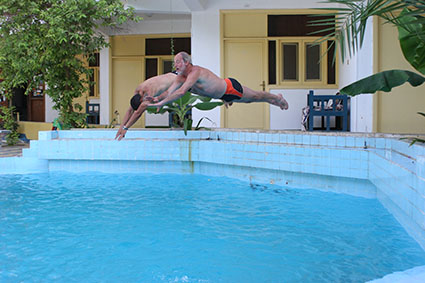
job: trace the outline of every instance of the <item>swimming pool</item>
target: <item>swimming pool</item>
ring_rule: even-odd
[[[134,173],[120,174],[55,172],[51,173],[20,175],[4,175],[0,193],[0,204],[2,211],[0,217],[1,244],[0,263],[0,281],[5,281],[114,282],[335,282],[364,282],[397,271],[425,264],[425,253],[376,199],[305,189],[296,189],[285,186],[257,184],[225,177],[215,177],[197,174],[146,174]]]
[[[220,177],[225,176],[247,182],[265,185],[271,184],[299,189],[314,189],[329,192],[341,193],[371,199],[377,199],[397,220],[411,237],[425,250],[425,147],[420,144],[410,146],[407,140],[400,140],[403,136],[380,134],[304,132],[282,131],[263,131],[224,129],[216,129],[209,131],[189,131],[186,137],[181,130],[132,130],[128,132],[125,139],[119,142],[114,139],[116,131],[108,129],[87,130],[49,131],[39,133],[39,140],[31,142],[30,149],[23,149],[23,157],[0,158],[0,174],[17,174],[67,172],[78,173],[95,172],[130,174],[136,173],[197,174]],[[425,268],[417,267],[413,272],[425,278]],[[411,276],[412,272],[406,271],[405,275]]]

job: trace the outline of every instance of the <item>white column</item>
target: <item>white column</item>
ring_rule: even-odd
[[[105,48],[100,51],[100,72],[99,77],[100,107],[100,124],[109,124],[110,120],[110,75],[109,77],[110,71],[110,59],[109,48]],[[106,37],[106,41],[109,42],[109,37]]]
[[[194,65],[199,65],[209,69],[217,75],[220,76],[220,15],[218,10],[210,10],[212,11],[192,12],[192,28],[191,32],[192,38],[191,46],[192,52],[192,60]],[[209,111],[203,111],[193,108],[192,111],[193,125],[197,125],[198,121],[204,117],[206,117],[211,120],[202,120],[201,126],[208,127],[220,127],[220,108],[217,107]]]

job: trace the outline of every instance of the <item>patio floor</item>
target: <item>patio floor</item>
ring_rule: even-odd
[[[5,157],[9,157],[22,156],[22,150],[29,147],[29,143],[24,143],[17,145],[13,146],[1,145],[0,148],[0,158]]]

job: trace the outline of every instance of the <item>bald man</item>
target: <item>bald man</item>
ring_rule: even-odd
[[[209,70],[200,66],[192,65],[190,55],[185,52],[179,52],[174,59],[174,63],[178,76],[168,90],[166,90],[160,98],[165,98],[157,103],[148,104],[150,106],[161,107],[181,97],[190,89],[190,92],[200,95],[222,100],[227,103],[238,102],[246,103],[257,102],[267,102],[277,106],[284,110],[288,109],[288,104],[281,94],[276,95],[263,91],[256,91],[242,85],[236,80],[232,78],[222,79]]]

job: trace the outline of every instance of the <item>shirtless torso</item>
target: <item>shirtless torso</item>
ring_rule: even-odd
[[[186,81],[189,75],[193,72],[198,74],[196,81],[191,88],[191,92],[199,95],[206,96],[218,99],[222,97],[226,89],[226,85],[225,80],[217,76],[209,70],[205,68],[199,66],[193,65],[195,66],[191,66],[191,72],[187,75],[182,74],[178,76],[183,77],[183,81],[178,77],[178,81],[182,82]]]
[[[139,93],[143,98],[145,95],[154,97],[158,96],[168,89],[174,80],[177,76],[177,74],[171,73],[167,73],[165,74],[159,75],[148,79],[143,82],[136,88],[135,93]]]

